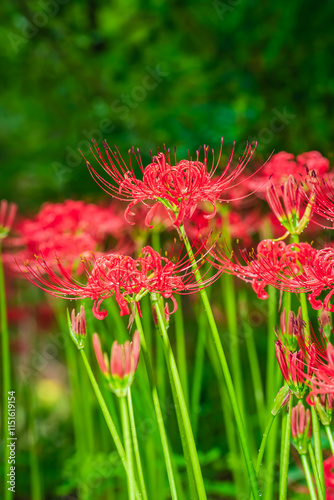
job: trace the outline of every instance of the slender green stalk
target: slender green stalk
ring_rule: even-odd
[[[318,472],[317,467],[316,460],[313,448],[311,444],[312,443],[309,443],[308,448],[309,453],[314,476],[316,484],[318,495],[319,500],[326,500],[325,496],[325,492],[323,489]]]
[[[285,421],[285,426],[283,440],[283,446],[281,455],[280,474],[280,485],[279,500],[286,500],[287,496],[288,473],[289,465],[290,450],[291,434],[291,413],[293,396],[291,396],[288,405],[288,413],[287,417]]]
[[[243,420],[245,416],[242,371],[240,356],[240,340],[238,335],[237,312],[237,304],[234,283],[234,277],[228,274],[224,274],[221,281],[223,293],[223,298],[224,308],[226,313],[230,344],[230,351],[232,374],[234,382],[236,397]]]
[[[267,442],[268,437],[276,416],[271,413],[270,412],[270,417],[263,435],[260,447],[258,454],[255,470],[257,477],[258,477],[263,458]],[[253,497],[251,493],[251,500],[252,500]]]
[[[302,464],[304,469],[306,479],[309,490],[311,500],[317,500],[317,495],[314,486],[311,472],[309,463],[306,454],[302,454],[301,456],[300,454]]]
[[[200,293],[207,316],[213,338],[217,351],[223,372],[235,419],[240,441],[246,464],[251,487],[254,498],[260,498],[260,493],[258,487],[256,475],[249,448],[246,434],[240,410],[238,404],[233,384],[226,358],[219,334],[212,311],[210,303],[207,296],[205,288],[201,288]],[[196,264],[190,243],[186,235],[184,227],[180,225],[180,230],[193,268],[195,277],[198,283],[201,284],[202,280],[201,274]]]
[[[266,380],[266,397],[267,407],[270,411],[272,404],[273,400],[276,396],[275,392],[276,388],[275,379],[275,367],[276,363],[275,344],[276,336],[275,331],[275,327],[277,323],[277,301],[276,303],[277,295],[277,290],[269,285],[268,290],[268,314],[267,355]]]
[[[194,370],[192,378],[191,403],[191,419],[194,436],[195,440],[196,439],[198,424],[199,411],[201,391],[202,383],[203,369],[205,349],[206,329],[206,321],[205,316],[202,310],[198,316],[198,331],[197,340],[194,363]]]
[[[322,488],[325,492],[324,472],[323,463],[323,456],[321,440],[320,426],[318,416],[314,406],[311,404],[312,424],[312,431],[314,443],[315,455],[317,470]]]
[[[258,455],[255,470],[258,476],[259,472],[261,465],[269,434],[273,424],[276,416],[271,413],[270,418],[267,424],[267,426],[263,435]]]
[[[96,396],[107,425],[114,442],[122,463],[127,475],[129,475],[127,460],[125,452],[122,443],[108,409],[102,394],[97,383],[94,375],[91,369],[90,365],[83,349],[81,349],[80,352],[89,378]],[[136,487],[137,491],[139,489]]]
[[[135,455],[138,474],[139,478],[139,482],[143,499],[146,500],[148,499],[141,461],[140,453],[139,448],[136,430],[135,418],[134,414],[132,401],[131,390],[129,387],[127,402],[128,400],[128,405],[130,421],[132,435],[132,439],[134,450]]]
[[[246,479],[244,467],[241,467],[240,460],[240,454],[234,422],[232,409],[227,392],[226,385],[220,362],[218,356],[217,351],[214,345],[213,339],[209,336],[207,344],[207,350],[210,361],[217,378],[222,412],[224,421],[225,431],[230,457],[230,467],[232,472],[233,480],[237,490],[237,498],[241,498],[245,490],[245,481]]]
[[[41,477],[39,469],[38,456],[36,444],[37,440],[37,435],[35,421],[35,401],[33,392],[30,389],[28,392],[29,402],[28,400],[29,422],[29,457],[30,461],[31,495],[31,500],[42,500],[42,488]]]
[[[184,435],[186,439],[187,446],[189,447],[189,455],[185,452],[185,458],[187,462],[190,461],[191,466],[196,486],[198,497],[201,500],[207,498],[206,495],[201,469],[198,458],[197,451],[193,435],[188,412],[177,367],[167,332],[164,317],[159,304],[159,297],[155,294],[151,294],[152,301],[156,308],[157,317],[160,330],[162,335],[166,362],[171,380],[171,384],[176,408],[179,408],[180,412],[180,417],[179,424],[181,436]],[[191,481],[191,475],[188,479]]]
[[[128,486],[129,500],[134,500],[135,496],[134,477],[134,469],[132,448],[132,444],[128,413],[126,399],[125,397],[120,397],[119,399],[121,414],[122,425],[123,435],[125,446],[126,458],[128,475],[127,473]]]
[[[188,409],[189,407],[188,378],[187,371],[186,348],[185,336],[183,315],[182,311],[182,307],[180,297],[177,298],[178,307],[174,315],[175,319],[176,346],[177,360],[177,365],[179,370],[180,378],[187,407]]]
[[[244,289],[240,294],[240,298],[239,307],[242,324],[243,335],[246,341],[247,349],[254,392],[254,396],[257,409],[258,419],[259,425],[261,429],[264,429],[266,424],[266,411],[263,386],[261,376],[260,366],[255,343],[253,329],[249,323],[248,316],[247,297]]]
[[[329,425],[326,425],[325,428],[328,439],[333,456],[334,456],[334,441],[332,433]]]
[[[276,418],[273,423],[271,431],[271,439],[267,442],[266,451],[266,473],[264,478],[265,482],[264,500],[271,500],[275,497],[273,496],[274,480],[274,474],[276,459],[276,454],[278,442],[279,418]]]
[[[156,414],[157,420],[164,456],[171,493],[172,500],[177,500],[177,493],[173,471],[169,449],[167,437],[158,394],[154,379],[153,372],[147,349],[146,341],[140,318],[137,309],[136,311],[135,320],[137,329],[140,333],[141,346],[141,350],[143,354],[150,386],[151,390],[154,407]]]
[[[0,305],[1,327],[2,366],[3,388],[3,417],[4,461],[4,477],[7,478],[10,470],[9,457],[10,448],[7,445],[9,436],[7,415],[8,401],[8,392],[12,390],[11,385],[10,359],[9,342],[9,335],[7,317],[7,312],[6,295],[4,273],[1,251],[1,242],[0,244]],[[9,490],[7,481],[4,481],[4,500],[10,500],[13,496],[12,491]]]

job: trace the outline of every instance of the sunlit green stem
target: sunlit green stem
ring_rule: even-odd
[[[187,408],[189,408],[188,383],[187,367],[186,352],[186,347],[185,336],[184,323],[182,309],[182,305],[179,296],[177,299],[178,307],[175,313],[175,324],[176,342],[177,364],[179,371],[181,381]]]
[[[151,294],[152,301],[155,306],[156,310],[159,327],[162,337],[166,361],[170,378],[173,395],[176,409],[179,413],[178,421],[180,430],[181,438],[184,444],[185,458],[192,471],[196,486],[197,494],[200,500],[207,498],[204,486],[201,469],[198,458],[197,451],[193,435],[187,408],[176,363],[170,343],[166,328],[165,321],[162,309],[159,303],[159,295]],[[192,475],[188,473],[189,481],[192,482]]]
[[[323,489],[323,487],[321,483],[317,468],[316,460],[315,455],[311,444],[310,442],[308,446],[308,450],[310,457],[311,463],[315,480],[318,493],[318,496],[319,500],[326,500],[325,497],[325,493]]]
[[[334,456],[334,441],[332,433],[329,425],[326,425],[325,428],[328,439],[333,456]]]
[[[249,477],[250,483],[254,498],[260,498],[260,493],[258,487],[256,475],[249,448],[245,429],[236,396],[232,380],[226,358],[215,321],[212,311],[210,303],[207,296],[205,288],[201,288],[200,293],[207,316],[214,343],[216,347],[223,372],[235,419],[240,441],[244,456]],[[202,281],[201,274],[197,266],[190,243],[186,235],[184,227],[182,225],[180,229],[194,272],[197,281],[200,285]]]
[[[288,473],[289,465],[290,450],[291,436],[291,413],[293,396],[291,395],[288,405],[288,411],[287,418],[283,420],[285,427],[282,438],[283,442],[281,452],[280,477],[279,500],[286,500],[287,496]]]
[[[321,437],[319,419],[315,407],[311,404],[312,424],[312,431],[314,443],[315,454],[315,458],[317,469],[318,474],[323,491],[325,491],[324,473],[323,462],[323,454],[322,450]]]
[[[123,435],[125,446],[126,458],[128,475],[127,473],[128,486],[129,500],[134,500],[135,496],[134,485],[134,469],[132,448],[132,444],[130,428],[128,414],[127,405],[125,397],[120,397],[119,400],[120,405]]]
[[[269,434],[276,416],[271,413],[270,418],[267,424],[267,426],[263,435],[258,455],[255,470],[258,476],[261,465]]]
[[[3,394],[3,418],[4,460],[4,477],[7,478],[10,470],[9,457],[10,448],[7,445],[9,436],[7,415],[8,401],[8,392],[14,390],[11,386],[10,360],[9,341],[9,335],[7,317],[7,312],[6,295],[4,273],[1,251],[1,242],[0,244],[0,306],[1,328],[2,365],[3,388],[2,386]],[[8,488],[8,484],[5,480],[3,484],[4,490],[4,500],[10,500],[13,496],[12,492]]]
[[[244,421],[244,398],[243,391],[242,370],[240,356],[240,338],[238,334],[237,313],[237,304],[234,283],[234,277],[228,274],[224,274],[221,281],[223,293],[223,299],[224,307],[227,319],[227,323],[230,343],[230,352],[232,373],[235,387],[235,392],[241,415]]]
[[[140,333],[141,347],[141,351],[143,355],[147,373],[151,390],[154,407],[156,414],[159,431],[163,450],[167,473],[168,476],[172,499],[175,500],[178,498],[170,455],[168,442],[162,414],[161,407],[158,395],[157,388],[155,384],[151,363],[148,354],[145,336],[138,311],[136,310],[135,320],[137,329]]]
[[[300,454],[302,464],[304,469],[306,479],[309,490],[311,500],[317,500],[317,495],[314,487],[311,470],[310,471],[310,466],[306,454],[302,454],[301,456]]]
[[[28,401],[29,420],[29,457],[30,461],[31,495],[31,500],[42,500],[42,486],[40,473],[38,460],[37,445],[36,447],[37,439],[37,432],[35,418],[35,398],[33,393],[30,389],[28,392],[29,402]]]
[[[275,377],[276,370],[275,369],[276,365],[275,342],[276,338],[275,329],[277,322],[277,301],[276,303],[277,295],[277,290],[269,285],[268,290],[268,313],[267,332],[268,330],[267,339],[267,357],[266,380],[266,401],[268,410],[271,408],[273,400],[276,395],[275,391],[277,391]]]
[[[130,421],[134,451],[135,455],[138,474],[139,478],[139,482],[143,500],[147,500],[147,494],[145,482],[142,467],[140,454],[137,436],[135,420],[133,408],[131,390],[129,387],[128,394],[128,404]]]
[[[102,394],[97,383],[94,375],[92,371],[88,360],[83,349],[79,351],[82,358],[95,394],[109,430],[114,442],[122,463],[130,482],[129,472],[126,455],[120,438],[118,434],[115,426],[108,409]],[[136,497],[138,497],[138,486],[135,484]]]
[[[200,404],[200,400],[202,383],[203,368],[205,351],[206,325],[206,321],[205,316],[202,311],[198,316],[198,331],[196,349],[194,363],[194,370],[192,380],[191,403],[191,418],[193,431],[195,440],[197,433]]]

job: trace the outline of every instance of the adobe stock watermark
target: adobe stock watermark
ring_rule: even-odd
[[[34,12],[30,20],[24,17],[20,20],[18,28],[18,32],[8,32],[7,36],[14,51],[18,53],[22,45],[26,44],[39,33],[40,29],[45,27],[48,24],[49,20],[57,15],[61,6],[67,4],[71,0],[39,0],[38,5],[40,9]]]
[[[214,0],[212,4],[218,16],[221,21],[224,21],[226,13],[230,13],[234,11],[236,7],[240,5],[241,4],[243,0],[225,0],[227,1]]]
[[[260,129],[256,136],[250,137],[248,141],[244,141],[238,145],[237,152],[242,155],[247,145],[253,142],[257,142],[257,151],[263,151],[267,145],[272,142],[276,134],[281,133],[298,115],[291,113],[285,105],[282,110],[275,108],[271,109],[273,114],[268,127],[264,127]]]
[[[133,87],[129,93],[123,93],[120,97],[113,100],[110,106],[111,116],[117,115],[120,120],[126,122],[126,126],[130,129],[134,127],[136,122],[132,115],[132,111],[138,107],[146,98],[148,94],[157,88],[171,73],[162,69],[163,63],[158,63],[155,68],[148,66],[145,67],[146,72],[140,84]],[[100,144],[104,138],[105,134],[109,134],[115,131],[116,125],[110,117],[104,117],[98,124],[96,128],[90,130],[84,129],[81,132],[85,139],[80,140],[75,149],[69,145],[65,148],[67,153],[65,159],[65,163],[55,162],[52,163],[52,168],[57,178],[58,182],[62,182],[64,175],[70,173],[75,168],[84,162],[84,158],[80,155],[79,150],[86,156],[90,153],[90,149],[92,138]]]

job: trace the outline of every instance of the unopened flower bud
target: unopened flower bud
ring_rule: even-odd
[[[86,335],[86,324],[85,311],[83,306],[81,304],[80,311],[76,316],[75,309],[72,309],[71,318],[67,309],[67,314],[68,324],[70,335],[72,339],[76,345],[78,349],[83,349],[85,345]]]
[[[102,353],[101,344],[98,336],[95,332],[93,336],[93,345],[96,357],[100,368],[108,383],[111,390],[119,397],[125,397],[132,382],[138,365],[140,349],[140,335],[138,331],[135,331],[132,342],[127,341],[122,345],[118,344],[118,342],[114,340],[111,351],[110,363],[106,354]]]
[[[13,203],[8,204],[7,200],[1,200],[0,205],[0,240],[5,238],[8,234],[13,224],[17,209],[17,205]]]
[[[295,445],[300,455],[301,454],[306,454],[308,446],[312,433],[311,413],[309,409],[305,410],[304,406],[299,400],[297,406],[293,407],[291,411],[291,434]]]
[[[333,401],[333,396],[329,393],[327,394],[321,394],[320,397],[316,396],[314,396],[314,400],[315,406],[316,409],[320,420],[323,425],[330,425],[332,419]]]

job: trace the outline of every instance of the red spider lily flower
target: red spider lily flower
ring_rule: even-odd
[[[103,319],[108,315],[106,310],[100,310],[101,303],[114,295],[120,309],[121,316],[130,314],[130,304],[135,304],[140,314],[139,300],[147,293],[157,293],[166,299],[170,298],[174,304],[174,312],[178,306],[174,294],[193,293],[215,281],[221,275],[221,269],[214,275],[206,278],[206,272],[202,283],[198,284],[187,256],[183,258],[179,255],[175,262],[161,255],[147,245],[142,251],[142,256],[136,259],[120,254],[108,254],[89,261],[85,261],[87,280],[86,285],[79,282],[63,267],[59,260],[57,264],[58,270],[57,275],[44,260],[38,259],[36,265],[32,266],[28,263],[25,269],[27,279],[47,292],[57,297],[61,297],[70,299],[89,298],[94,301],[93,312],[97,319]],[[200,267],[206,262],[203,258],[199,263]],[[200,250],[195,255],[196,259],[199,254]]]
[[[267,299],[268,295],[264,288],[269,285],[292,292],[297,292],[304,291],[305,286],[300,276],[318,252],[309,243],[301,243],[297,244],[293,243],[288,245],[281,241],[263,240],[258,244],[256,252],[253,249],[249,254],[245,251],[241,252],[245,265],[238,259],[234,252],[230,257],[223,251],[218,251],[216,247],[210,252],[216,261],[212,262],[214,266],[222,266],[225,272],[235,275],[246,282],[252,283],[253,290],[257,293],[258,298],[263,299]]]
[[[75,309],[72,310],[71,317],[67,310],[68,323],[69,331],[72,339],[76,345],[78,349],[84,348],[86,337],[86,329],[87,327],[84,308],[81,304],[80,311],[76,316]]]
[[[280,186],[280,194],[273,184],[267,191],[267,200],[273,212],[282,225],[287,229],[287,232],[282,239],[291,234],[300,234],[307,226],[310,220],[315,198],[313,192],[310,196],[310,200],[304,211],[303,215],[301,215],[301,203],[303,196],[303,188],[299,185],[297,183],[294,178],[290,175],[285,183]],[[280,198],[282,198],[283,206],[282,203]]]
[[[129,153],[130,164],[128,168],[117,148],[113,153],[106,142],[102,143],[107,157],[107,161],[94,140],[95,150],[94,157],[111,179],[110,182],[104,178],[87,162],[88,167],[94,179],[107,193],[120,200],[125,200],[129,202],[125,215],[126,220],[131,223],[128,219],[128,215],[134,215],[131,211],[132,207],[141,202],[145,204],[149,199],[155,202],[149,209],[145,222],[147,226],[151,227],[151,221],[159,205],[162,204],[167,210],[173,224],[177,227],[181,225],[185,217],[191,217],[199,203],[205,201],[211,204],[213,208],[213,212],[205,217],[212,218],[216,212],[216,203],[221,200],[222,194],[233,187],[233,183],[246,167],[256,148],[256,144],[247,145],[244,153],[235,168],[230,171],[233,157],[234,145],[228,163],[220,175],[215,176],[220,161],[223,141],[222,141],[217,163],[215,164],[213,150],[211,169],[208,165],[209,148],[205,145],[203,163],[199,158],[201,151],[197,150],[196,161],[192,159],[177,161],[175,152],[174,166],[172,163],[169,150],[152,157],[152,162],[144,168],[138,149],[136,154],[133,148]],[[132,164],[132,157],[134,157],[142,173],[142,180],[137,178]]]
[[[247,183],[250,190],[255,190],[257,195],[259,196],[267,190],[272,184],[276,186],[281,184],[287,181],[291,174],[297,181],[305,179],[313,169],[320,177],[328,173],[329,167],[329,161],[316,151],[311,151],[300,155],[295,158],[293,154],[285,152],[280,152],[272,156],[263,168],[261,174],[252,179]]]
[[[97,361],[102,373],[106,379],[111,390],[119,397],[125,397],[132,382],[138,366],[140,350],[140,335],[138,330],[136,330],[133,336],[132,342],[126,341],[123,346],[114,341],[111,351],[110,363],[106,353],[102,353],[101,345],[99,337],[95,332],[93,335],[93,346]]]
[[[5,238],[8,234],[13,224],[17,210],[17,205],[13,203],[8,204],[7,200],[1,200],[0,205],[0,241]]]
[[[242,240],[245,246],[249,246],[252,240],[252,236],[258,231],[262,223],[259,210],[255,209],[242,212],[237,211],[234,206],[225,214],[222,214],[218,208],[217,213],[215,218],[210,220],[207,218],[208,212],[204,207],[197,209],[191,218],[187,220],[185,224],[187,235],[191,237],[196,237],[200,231],[201,236],[207,236],[210,232],[214,232],[214,234],[221,233],[226,230],[228,232],[230,239],[235,239]]]
[[[280,335],[277,331],[278,340],[275,342],[276,356],[280,369],[284,379],[291,391],[299,398],[303,397],[307,387],[306,383],[312,375],[316,357],[316,347],[312,344],[306,344],[305,339],[305,324],[302,319],[301,309],[296,317],[292,311],[289,312],[289,320],[287,329],[286,321],[282,318],[286,318],[286,313],[284,309],[281,315],[281,328]]]
[[[291,432],[292,438],[299,454],[307,454],[308,445],[312,436],[312,428],[311,413],[309,409],[305,409],[304,405],[299,401],[297,405],[291,409]]]
[[[26,219],[18,223],[16,229],[19,236],[11,241],[12,248],[17,249],[16,260],[23,262],[28,259],[32,259],[34,255],[42,255],[48,265],[52,265],[55,258],[59,258],[65,267],[71,269],[73,265],[81,265],[77,259],[78,254],[89,256],[92,252],[104,251],[107,238],[112,237],[119,239],[123,232],[124,222],[123,218],[114,206],[102,207],[92,204],[87,204],[81,201],[66,200],[62,203],[48,203],[44,204],[37,216],[32,219]],[[77,275],[83,270],[76,268]]]
[[[318,215],[333,223],[334,223],[334,185],[333,178],[323,178],[318,175],[313,170],[307,183],[311,188],[316,198],[316,202],[313,208],[314,212]],[[303,194],[303,198],[306,203],[309,203],[310,199],[310,195],[304,192]],[[333,229],[334,225],[332,227],[322,224],[318,222],[319,225],[328,229]]]

